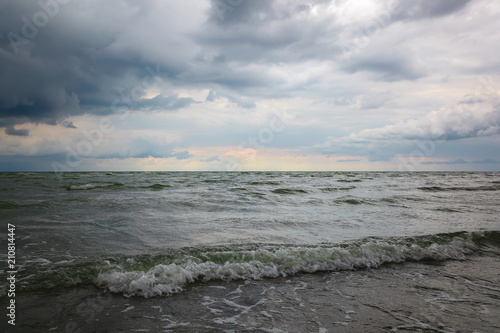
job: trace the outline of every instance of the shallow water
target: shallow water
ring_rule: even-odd
[[[422,262],[410,262],[386,265],[379,268],[354,271],[324,272],[313,274],[301,274],[273,279],[199,282],[188,286],[184,292],[165,297],[125,297],[88,286],[42,290],[23,294],[17,298],[20,304],[18,321],[22,324],[23,332],[296,332],[494,332],[500,327],[499,315],[500,309],[500,262],[498,258],[500,252],[498,248],[494,251],[480,251],[468,256],[466,261]]]

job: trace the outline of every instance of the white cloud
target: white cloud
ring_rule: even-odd
[[[315,146],[318,148],[326,148],[338,145],[361,144],[373,144],[377,142],[395,142],[403,140],[455,140],[474,137],[489,136],[495,135],[500,133],[500,109],[496,103],[489,103],[459,104],[452,107],[445,107],[429,113],[421,118],[411,119],[397,123],[378,128],[366,129],[340,138],[334,137],[329,137],[325,143]]]

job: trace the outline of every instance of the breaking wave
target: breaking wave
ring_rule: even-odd
[[[189,284],[198,281],[272,278],[300,273],[312,273],[320,271],[336,271],[375,268],[387,263],[399,263],[407,261],[434,260],[463,260],[468,253],[490,246],[500,247],[500,231],[485,231],[481,232],[459,232],[412,237],[370,238],[339,244],[321,244],[314,246],[255,244],[223,246],[199,248],[168,249],[161,253],[140,255],[128,257],[110,257],[88,262],[64,262],[52,263],[46,259],[41,264],[33,263],[19,270],[19,290],[24,291],[60,287],[67,287],[92,283],[101,288],[128,296],[137,296],[148,297],[169,295],[180,292]],[[0,295],[5,295],[6,285],[0,289]]]

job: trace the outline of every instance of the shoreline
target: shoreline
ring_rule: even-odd
[[[270,279],[242,281],[213,281],[189,285],[185,291],[171,296],[147,298],[137,297],[126,298],[120,294],[109,293],[92,286],[83,286],[75,288],[63,288],[18,294],[16,328],[5,327],[6,321],[0,325],[7,332],[27,331],[76,332],[94,331],[99,332],[224,332],[348,332],[489,332],[500,329],[500,320],[496,314],[500,313],[500,248],[490,248],[472,253],[464,261],[426,261],[384,265],[378,268],[353,271],[303,273],[293,276]]]

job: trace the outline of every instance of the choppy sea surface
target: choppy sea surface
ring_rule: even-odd
[[[211,281],[251,281],[292,276],[303,273],[337,272],[379,267],[384,264],[434,260],[460,260],[483,246],[499,246],[500,222],[500,173],[489,172],[150,172],[83,172],[79,173],[0,173],[1,248],[7,248],[7,222],[16,226],[16,247],[17,291],[23,294],[91,287],[114,296],[146,299],[184,294],[188,296],[194,285]],[[4,279],[0,283],[0,296],[6,297],[7,285]],[[214,310],[211,322],[217,324],[219,313]],[[8,251],[1,251],[0,257],[5,264]],[[8,269],[2,264],[2,276]]]

